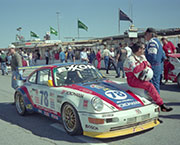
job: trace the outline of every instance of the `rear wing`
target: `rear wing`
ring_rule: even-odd
[[[25,79],[35,70],[42,67],[47,66],[45,65],[39,65],[35,66],[30,66],[18,67],[19,72],[21,69],[23,72],[22,78]]]

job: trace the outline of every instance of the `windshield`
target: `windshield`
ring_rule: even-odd
[[[54,81],[56,86],[68,85],[78,83],[83,83],[92,81],[101,80],[103,77],[101,73],[92,65],[88,64],[80,64],[78,65],[73,65],[65,66],[54,68],[53,72],[54,74]]]

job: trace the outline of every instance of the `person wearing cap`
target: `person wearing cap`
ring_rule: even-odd
[[[157,38],[156,35],[157,37],[155,29],[151,28],[147,28],[147,29],[145,33],[145,39],[148,41],[145,52],[146,59],[149,61],[152,67],[152,69],[154,73],[153,77],[151,81],[157,90],[159,94],[160,92],[160,79],[162,72],[162,65],[164,58],[164,54],[162,46],[160,42]]]
[[[7,61],[7,57],[5,53],[3,52],[5,51],[1,51],[0,59],[1,65],[2,75],[3,75],[7,74],[8,76],[7,64],[6,66]]]
[[[144,54],[145,47],[143,43],[137,42],[132,47],[132,55],[131,55],[125,60],[124,65],[124,69],[127,77],[127,81],[128,85],[135,88],[139,88],[143,89],[148,92],[148,93],[155,103],[160,106],[161,111],[164,112],[168,112],[172,110],[172,108],[165,106],[165,105],[162,98],[160,96],[153,84],[150,82],[149,81],[153,76],[153,71],[151,70],[151,66],[150,64],[145,57]]]
[[[18,70],[18,67],[22,67],[22,58],[19,53],[18,54],[15,50],[15,46],[13,45],[9,45],[9,49],[11,56],[12,54],[11,65],[12,75],[11,84],[12,88],[16,89],[17,88],[20,86],[20,82],[16,80],[23,78],[22,77],[22,72],[23,74],[22,70]]]

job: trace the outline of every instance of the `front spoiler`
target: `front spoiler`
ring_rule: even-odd
[[[83,135],[95,138],[111,138],[121,136],[135,133],[149,129],[154,127],[158,125],[159,124],[161,123],[157,120],[159,119],[155,119],[150,122],[140,125],[139,125],[132,127],[120,130],[113,131],[107,132],[89,132],[85,131],[84,130]]]

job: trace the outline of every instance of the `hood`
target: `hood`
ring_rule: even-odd
[[[144,105],[144,104],[135,94],[128,90],[129,91],[125,91],[120,88],[119,85],[113,82],[107,81],[101,81],[101,82],[82,84],[76,84],[68,86],[66,87],[76,90],[89,94],[96,96],[100,98],[110,104],[117,108],[119,110],[124,110],[139,107]]]

